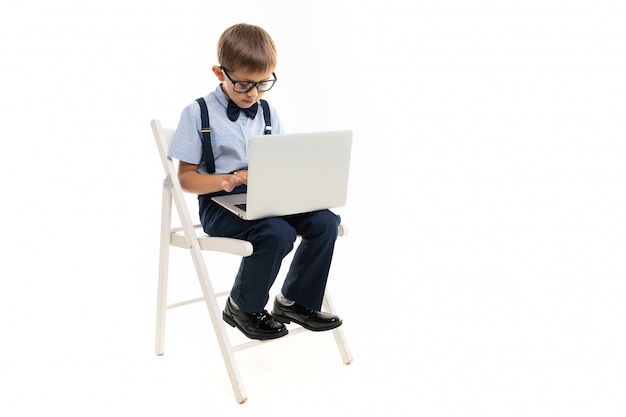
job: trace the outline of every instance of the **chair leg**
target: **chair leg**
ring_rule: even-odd
[[[228,337],[226,328],[222,319],[222,313],[220,308],[205,265],[201,251],[197,246],[192,246],[190,249],[200,284],[211,319],[214,330],[231,383],[237,402],[241,404],[247,400],[247,395],[245,391],[242,379],[236,362],[232,345]]]
[[[236,400],[240,404],[246,402],[247,398],[243,383],[237,364],[235,360],[234,353],[223,322],[221,316],[221,312],[217,304],[217,299],[215,297],[206,299],[206,303],[210,313],[214,329],[231,384]]]
[[[342,328],[338,326],[338,328],[332,330],[335,340],[344,364],[349,364],[354,360],[348,346],[347,341],[344,335]],[[332,314],[335,314],[335,309],[329,294],[326,293],[323,300],[323,306],[324,310]]]
[[[165,330],[167,306],[168,269],[168,262],[167,258],[169,255],[169,248],[161,251],[161,258],[159,268],[159,273],[157,297],[157,311],[156,326],[155,353],[160,356],[164,354]]]
[[[165,330],[167,306],[167,298],[168,278],[170,247],[170,231],[171,225],[172,203],[171,191],[164,186],[162,201],[162,210],[161,229],[159,259],[157,302],[156,332],[155,343],[155,353],[160,356],[164,354]]]

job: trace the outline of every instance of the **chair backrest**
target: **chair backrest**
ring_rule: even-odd
[[[174,129],[163,128],[158,118],[151,120],[151,126],[166,176],[163,187],[171,189],[171,195],[176,207],[178,216],[188,244],[191,245],[193,239],[197,239],[194,229],[194,225],[182,188],[178,179],[177,169],[172,159],[168,155],[170,146],[175,133]]]
[[[176,174],[176,169],[172,159],[168,157],[169,150],[175,133],[175,129],[167,129],[162,127],[159,120],[153,119],[151,125],[156,143],[166,175],[169,174],[170,176]]]

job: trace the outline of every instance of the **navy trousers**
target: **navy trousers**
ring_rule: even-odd
[[[341,219],[329,209],[302,214],[249,221],[241,219],[212,201],[209,196],[200,196],[200,219],[205,232],[212,236],[231,237],[251,241],[254,250],[252,255],[242,259],[231,293],[232,300],[245,312],[252,313],[265,310],[269,297],[269,292],[277,277],[284,257],[292,251],[297,235],[301,236],[301,241],[295,253],[282,287],[282,292],[285,297],[313,310],[320,311]]]

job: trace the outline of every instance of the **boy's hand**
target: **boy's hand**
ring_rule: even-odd
[[[231,192],[236,187],[243,184],[247,184],[248,176],[248,171],[237,171],[234,173],[229,175],[221,184],[223,189],[227,192]]]

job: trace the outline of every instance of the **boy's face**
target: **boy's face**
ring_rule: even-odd
[[[249,108],[260,99],[264,96],[264,92],[258,90],[263,89],[256,86],[245,92],[240,92],[235,90],[242,90],[241,86],[245,86],[245,83],[255,83],[274,80],[275,78],[272,70],[265,73],[250,72],[245,70],[239,70],[231,71],[215,65],[212,69],[215,74],[222,84],[222,89],[233,102],[241,108]],[[237,82],[237,88],[235,88],[235,82]]]

